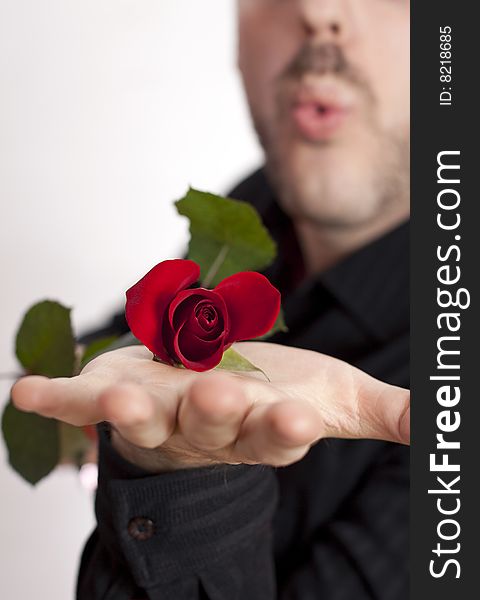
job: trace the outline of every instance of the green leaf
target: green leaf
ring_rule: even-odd
[[[62,460],[66,460],[75,464],[81,466],[83,457],[90,448],[91,442],[90,440],[81,427],[76,427],[67,423],[59,422],[59,428],[60,456]]]
[[[247,270],[260,271],[272,263],[276,255],[276,245],[261,220],[256,210],[248,203],[218,196],[191,188],[184,198],[176,202],[176,207],[180,215],[186,216],[190,221],[190,231],[189,258],[201,266],[201,280],[205,287],[213,287],[226,277],[238,272]]]
[[[82,356],[80,368],[82,369],[85,365],[96,357],[102,354],[111,350],[112,344],[118,340],[118,336],[110,336],[106,337],[100,338],[87,345],[85,349]]]
[[[222,369],[235,372],[252,372],[254,371],[262,373],[268,380],[268,378],[264,371],[254,365],[247,359],[231,348],[230,348],[224,352],[221,362],[216,368]]]
[[[279,314],[271,330],[264,335],[255,339],[258,341],[266,340],[270,338],[277,333],[284,332],[288,332],[288,328],[285,322],[284,317],[283,309],[280,310]]]
[[[14,470],[18,472],[25,480],[34,485],[52,471],[59,462],[59,426],[57,421],[39,416],[34,413],[27,413],[17,410],[10,401],[4,411],[2,419],[2,429],[9,455],[9,461]]]
[[[22,322],[16,338],[16,356],[28,373],[50,377],[68,377],[73,375],[75,367],[75,342],[72,330],[69,309],[54,301],[43,301],[33,306],[26,314]]]

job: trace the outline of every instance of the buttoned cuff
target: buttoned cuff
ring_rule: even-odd
[[[137,584],[145,590],[170,584],[176,580],[198,574],[216,564],[228,563],[234,556],[260,542],[259,536],[268,536],[276,502],[276,479],[271,469],[263,466],[236,466],[220,465],[212,467],[183,470],[156,475],[149,474],[126,461],[112,448],[107,429],[99,426],[99,483],[96,501],[96,512],[100,539],[115,559],[126,563]]]

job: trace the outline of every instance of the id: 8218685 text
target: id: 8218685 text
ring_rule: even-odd
[[[439,53],[440,65],[439,69],[440,73],[439,78],[441,89],[439,97],[441,106],[452,106],[452,28],[449,26],[440,27],[439,46],[440,50]]]

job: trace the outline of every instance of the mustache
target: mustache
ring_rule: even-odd
[[[298,79],[305,75],[310,74],[322,75],[331,74],[335,75],[347,81],[363,88],[369,89],[364,79],[356,68],[351,65],[347,59],[343,50],[337,44],[331,43],[324,43],[326,44],[314,45],[308,44],[303,47],[288,66],[281,77],[283,79]]]

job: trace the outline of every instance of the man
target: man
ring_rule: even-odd
[[[100,427],[99,486],[96,503],[98,526],[85,548],[79,579],[79,599],[248,599],[403,600],[407,598],[408,450],[396,442],[408,442],[409,398],[403,387],[408,387],[408,306],[409,112],[409,4],[407,0],[239,0],[239,62],[254,122],[265,150],[266,165],[232,193],[255,204],[279,245],[279,258],[266,274],[281,291],[290,332],[276,336],[278,344],[242,343],[239,350],[268,374],[270,383],[253,376],[201,375],[155,363],[144,348],[127,348],[95,359],[77,379],[49,381],[41,378],[23,378],[12,391],[16,406],[77,424],[104,422]],[[376,441],[343,440],[330,438],[365,438]],[[350,362],[360,370],[319,352]]]

